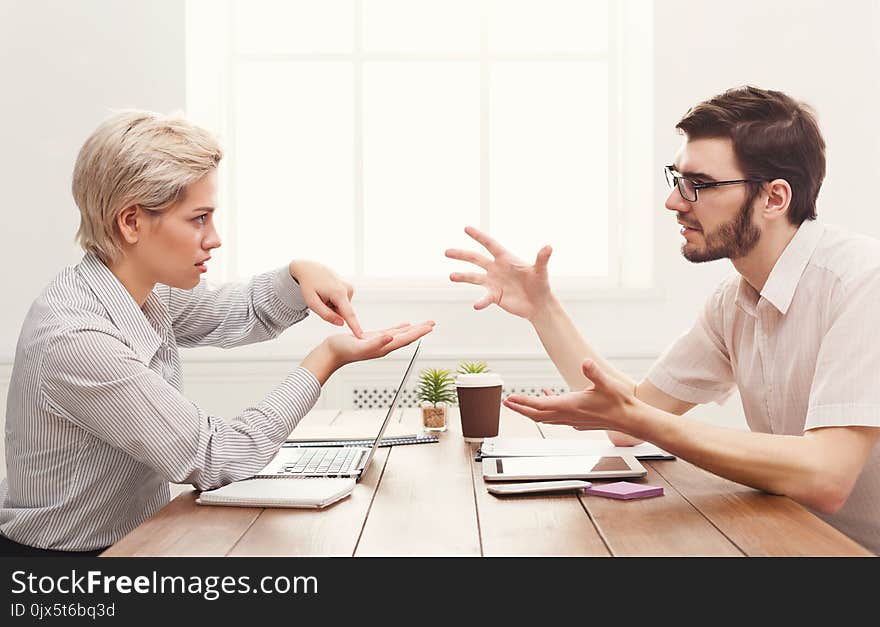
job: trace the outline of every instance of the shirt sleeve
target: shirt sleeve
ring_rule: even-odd
[[[295,323],[300,321],[308,315],[308,309],[298,284],[290,275],[286,266],[273,271],[254,276],[249,282],[242,284],[226,284],[212,289],[204,280],[192,290],[168,288],[168,307],[177,344],[182,347],[213,346],[226,348],[254,343],[274,338]]]
[[[314,405],[320,394],[320,384],[308,370],[298,367],[257,404],[247,409],[230,421],[205,412],[138,359],[136,354],[118,337],[105,330],[77,330],[65,332],[50,340],[42,361],[42,399],[48,411],[70,422],[151,468],[170,482],[191,484],[200,489],[210,489],[254,475],[271,460],[296,424]]]
[[[734,390],[735,382],[731,362],[722,331],[724,291],[729,284],[726,280],[707,300],[697,320],[691,329],[677,339],[649,370],[646,379],[662,391],[679,400],[699,404],[711,402],[721,403],[727,399]]]
[[[863,426],[880,427],[880,348],[875,327],[880,317],[880,270],[875,268],[850,283],[843,289],[828,329],[821,341],[810,391],[805,430],[821,427],[844,426]]]

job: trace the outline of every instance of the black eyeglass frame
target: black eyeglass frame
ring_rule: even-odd
[[[664,166],[664,173],[670,188],[677,187],[679,193],[683,199],[689,202],[696,202],[698,199],[698,190],[728,185],[748,183],[756,183],[765,182],[766,179],[758,179],[754,178],[722,181],[716,181],[705,183],[699,183],[685,177],[675,170],[673,165]],[[694,189],[694,197],[691,199],[686,195],[681,182],[686,179]]]

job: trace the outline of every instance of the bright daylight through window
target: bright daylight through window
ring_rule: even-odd
[[[364,286],[430,286],[444,284],[453,264],[442,255],[447,247],[471,245],[461,229],[469,223],[483,228],[530,262],[542,244],[553,244],[553,281],[590,288],[644,287],[650,283],[651,212],[657,176],[651,167],[651,91],[652,3],[648,0],[224,0],[189,0],[187,10],[187,115],[219,135],[227,152],[222,166],[219,222],[225,245],[217,252],[224,278],[240,278],[280,265],[293,256],[317,259]]]

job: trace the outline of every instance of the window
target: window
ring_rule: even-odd
[[[471,246],[461,229],[468,224],[480,226],[527,260],[546,242],[555,246],[551,267],[555,284],[601,287],[640,287],[650,282],[652,171],[651,1],[645,0],[251,0],[189,0],[187,7],[187,114],[219,135],[226,151],[221,173],[221,232],[225,245],[217,252],[225,279],[248,276],[299,256],[318,259],[364,286],[442,285],[455,264],[442,256],[446,247]]]

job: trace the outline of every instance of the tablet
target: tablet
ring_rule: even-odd
[[[561,479],[600,479],[641,477],[646,475],[646,469],[631,455],[619,456],[563,456],[539,457],[485,458],[482,463],[484,481]]]

